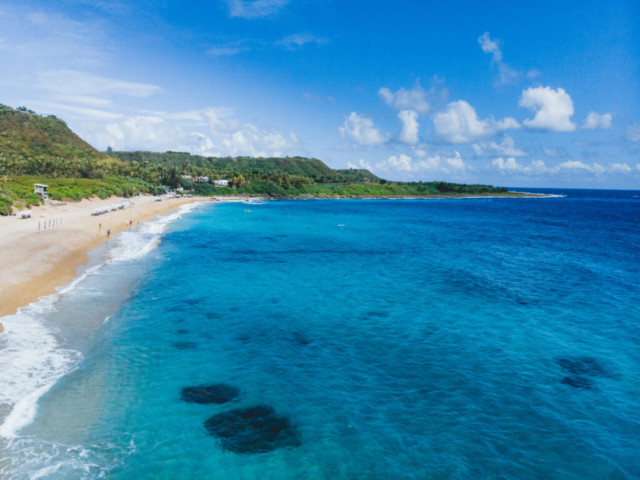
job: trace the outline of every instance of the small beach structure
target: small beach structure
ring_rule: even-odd
[[[25,211],[20,211],[19,213],[19,217],[22,219],[31,218],[32,214],[32,212],[27,210]]]
[[[227,187],[229,184],[229,180],[223,179],[219,179],[221,180],[214,180],[214,185],[218,187]]]
[[[115,211],[129,207],[133,206],[133,203],[128,201],[123,201],[125,202],[110,205],[106,206],[97,207],[91,211],[91,215],[94,216],[99,215],[113,211]]]
[[[35,185],[34,183],[34,193],[42,197],[44,201],[45,200],[48,200],[48,193],[47,189],[50,187],[48,185],[40,184],[36,183]]]

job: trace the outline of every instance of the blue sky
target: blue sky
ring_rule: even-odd
[[[282,0],[136,1],[66,0],[57,2],[24,0],[0,2],[0,103],[25,107],[64,118],[73,130],[99,149],[177,151],[208,155],[298,155],[320,158],[333,168],[364,167],[389,180],[444,180],[518,186],[608,188],[639,188],[640,180],[640,1],[462,2]]]

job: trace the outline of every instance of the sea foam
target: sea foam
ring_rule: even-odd
[[[30,424],[36,416],[38,400],[62,377],[72,371],[83,358],[80,352],[67,348],[54,327],[48,324],[45,320],[48,315],[56,311],[56,305],[65,296],[70,294],[91,275],[99,274],[100,270],[111,264],[136,260],[145,256],[159,245],[162,235],[167,229],[168,225],[195,208],[198,204],[182,205],[176,213],[168,214],[141,225],[136,232],[124,232],[117,236],[114,247],[109,250],[103,261],[87,270],[68,284],[56,290],[56,293],[44,297],[26,307],[20,308],[17,313],[2,318],[5,333],[0,338],[0,415],[6,415],[0,427],[0,437],[11,439],[16,437],[21,429]]]

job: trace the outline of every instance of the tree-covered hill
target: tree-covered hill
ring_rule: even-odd
[[[165,191],[164,186],[174,189],[192,191],[199,195],[258,195],[278,198],[303,196],[310,197],[411,197],[470,195],[503,195],[508,193],[507,189],[483,185],[468,185],[439,182],[388,182],[363,169],[332,169],[318,159],[298,157],[275,158],[231,157],[207,157],[178,152],[99,152],[79,137],[61,120],[53,116],[41,116],[23,107],[16,109],[0,105],[0,214],[7,215],[15,209],[27,208],[43,201],[33,191],[33,182],[50,184],[50,197],[57,200],[77,200],[94,196],[104,198],[112,195],[129,196],[144,192],[157,194]],[[216,186],[213,181],[221,178],[230,180],[227,187]],[[206,181],[188,177],[208,177]]]
[[[0,152],[6,156],[16,155],[27,158],[53,158],[72,159],[89,156],[102,157],[103,155],[83,140],[70,129],[65,122],[54,116],[41,116],[23,107],[16,109],[0,104]]]
[[[201,170],[206,170],[230,177],[240,175],[286,174],[307,177],[319,183],[379,183],[380,179],[366,170],[336,170],[332,169],[318,159],[298,157],[274,158],[235,157],[205,157],[182,152],[167,152],[163,153],[139,151],[132,152],[106,152],[110,155],[124,161],[135,162],[147,162],[168,167],[175,167],[183,173],[193,170],[192,173],[199,174]]]

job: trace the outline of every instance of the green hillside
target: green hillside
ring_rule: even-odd
[[[29,158],[55,158],[72,159],[89,156],[101,157],[103,155],[69,129],[65,122],[54,116],[41,116],[23,107],[16,109],[0,104],[0,153],[9,156],[17,156]]]
[[[182,152],[168,152],[164,153],[137,151],[133,152],[108,152],[109,155],[124,161],[133,162],[148,162],[169,167],[176,167],[179,171],[200,174],[201,169],[227,176],[245,175],[284,174],[307,177],[321,183],[345,183],[349,182],[362,183],[379,183],[380,179],[366,170],[336,170],[332,169],[318,159],[298,157],[275,158],[231,157],[205,157]]]
[[[336,169],[334,171],[346,177],[350,182],[359,183],[380,183],[381,179],[369,171],[365,169]]]
[[[363,169],[332,169],[318,159],[298,157],[275,158],[231,157],[205,157],[179,152],[99,152],[71,131],[65,122],[53,116],[41,116],[25,108],[14,109],[0,104],[0,214],[6,215],[20,209],[41,203],[41,199],[33,193],[33,182],[50,184],[50,198],[57,200],[78,200],[91,197],[130,196],[143,192],[159,194],[166,191],[164,187],[193,191],[198,195],[256,195],[280,198],[302,196],[321,197],[408,197],[471,195],[503,195],[508,193],[507,189],[483,185],[468,185],[439,182],[388,182]],[[229,187],[218,187],[211,182],[218,178],[229,179]],[[209,183],[195,183],[190,177],[209,177]]]

